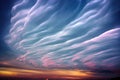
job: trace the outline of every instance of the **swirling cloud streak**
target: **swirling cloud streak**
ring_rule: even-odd
[[[112,11],[110,7],[110,1],[108,0],[20,0],[13,6],[12,11],[11,25],[9,33],[5,38],[6,42],[10,47],[10,48],[14,50],[18,56],[17,60],[19,60],[29,64],[29,63],[36,67],[43,68],[71,68],[90,69],[95,70],[93,69],[110,70],[118,69],[120,65],[119,62],[120,62],[120,58],[119,54],[120,50],[119,45],[119,40],[120,28],[115,26],[110,25],[112,15]]]

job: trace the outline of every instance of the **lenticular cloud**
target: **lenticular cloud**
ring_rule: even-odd
[[[12,8],[11,26],[8,34],[5,39],[6,42],[12,50],[14,50],[18,56],[17,60],[22,61],[28,64],[31,64],[40,68],[42,67],[47,68],[78,68],[83,69],[81,68],[98,69],[103,69],[108,70],[117,69],[120,64],[119,65],[120,59],[119,53],[120,51],[119,44],[119,40],[120,28],[117,26],[109,25],[112,20],[112,13],[114,12],[110,7],[110,0],[19,0]]]

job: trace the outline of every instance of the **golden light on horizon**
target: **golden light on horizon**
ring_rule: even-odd
[[[84,78],[90,77],[94,77],[93,74],[95,73],[92,72],[80,70],[69,70],[61,69],[47,70],[31,70],[23,69],[9,68],[0,68],[0,76],[4,76],[17,77],[24,77],[35,78],[46,77],[50,78],[48,77],[53,78],[60,78],[58,77],[63,78],[83,78],[86,77]]]
[[[11,76],[15,75],[17,73],[10,71],[0,71],[0,75],[4,75]]]

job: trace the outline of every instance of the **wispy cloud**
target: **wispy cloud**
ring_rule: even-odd
[[[110,1],[108,0],[85,0],[87,1],[81,0],[37,0],[32,2],[31,0],[21,0],[21,1],[15,4],[12,9],[11,27],[8,35],[6,35],[5,41],[11,49],[15,51],[15,54],[18,54],[17,60],[22,61],[27,64],[30,64],[36,66],[40,68],[76,68],[89,70],[93,70],[98,69],[111,71],[118,70],[120,65],[119,62],[120,62],[120,58],[119,54],[120,50],[119,45],[119,40],[120,28],[112,25],[110,25],[112,15],[113,12],[110,7]]]

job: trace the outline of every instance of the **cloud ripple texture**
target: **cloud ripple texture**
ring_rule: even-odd
[[[120,36],[119,38],[120,31],[120,27],[118,26],[111,25],[112,17],[113,17],[112,13],[115,11],[110,8],[110,0],[18,0],[20,1],[16,2],[12,8],[11,26],[8,35],[6,35],[5,41],[11,49],[15,51],[15,53],[17,56],[17,60],[22,61],[28,64],[32,64],[34,66],[41,68],[68,68],[87,69],[96,70],[94,69],[108,70],[112,70],[119,69],[120,65],[120,51],[119,44]]]

